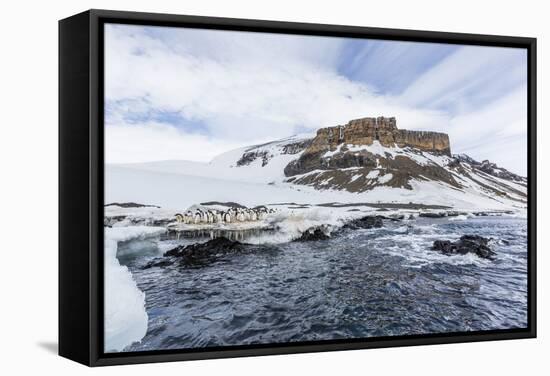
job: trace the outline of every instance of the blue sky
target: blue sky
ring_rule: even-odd
[[[299,133],[311,133],[321,127],[345,123],[350,119],[368,116],[396,116],[399,128],[449,132],[453,153],[464,152],[477,159],[489,159],[513,171],[526,174],[527,78],[526,51],[521,49],[338,38],[122,25],[107,25],[105,34],[106,158],[109,163],[180,159],[208,161],[217,154],[233,148],[276,139]]]

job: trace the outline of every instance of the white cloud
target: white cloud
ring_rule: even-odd
[[[450,133],[453,150],[467,150],[475,159],[484,156],[497,162],[511,159],[499,157],[504,152],[494,145],[506,137],[505,131],[517,134],[518,140],[525,136],[526,124],[520,119],[524,103],[516,96],[503,103],[494,100],[484,109],[472,109],[472,103],[458,104],[468,92],[496,78],[474,79],[485,69],[490,68],[496,59],[486,50],[472,47],[465,52],[452,54],[422,76],[401,97],[379,95],[367,85],[340,76],[334,68],[342,41],[336,38],[305,37],[181,29],[156,29],[154,35],[137,26],[107,27],[106,34],[105,94],[108,101],[124,100],[124,104],[113,106],[107,125],[107,160],[125,162],[170,159],[206,160],[232,147],[289,136],[305,129],[314,130],[320,127],[344,123],[353,118],[376,115],[397,116],[399,128],[436,130]],[[165,124],[124,124],[124,113],[128,111],[128,103],[135,103],[134,111],[153,110],[175,112],[194,123],[204,124],[207,136],[182,131]],[[469,111],[457,116],[441,110],[436,106],[422,107],[417,104],[426,101],[435,104],[450,104]],[[489,134],[498,136],[492,145],[485,136]],[[526,158],[518,153],[517,159]],[[479,63],[468,62],[475,58]]]
[[[455,146],[453,152],[458,153],[466,153],[480,160],[488,159],[514,172],[525,175],[527,170],[527,141],[526,137],[527,121],[527,87],[523,86],[496,100],[479,110],[466,113],[451,119],[449,123],[449,135]]]
[[[411,106],[403,106],[393,98],[376,95],[363,84],[352,81],[300,54],[281,54],[278,59],[265,61],[264,52],[271,56],[271,45],[257,44],[242,49],[243,56],[236,59],[226,59],[223,43],[214,48],[224,59],[216,59],[173,51],[149,36],[129,33],[126,29],[112,28],[106,35],[106,97],[111,100],[145,97],[151,107],[166,111],[177,111],[187,118],[204,122],[216,137],[223,138],[255,139],[262,136],[281,137],[291,134],[298,128],[316,129],[320,127],[341,123],[353,118],[370,115],[386,114],[396,116],[409,127],[430,127],[440,119],[441,115],[435,111],[418,109]],[[310,48],[306,56],[318,55]],[[293,46],[292,51],[299,50]]]
[[[500,96],[511,88],[524,84],[526,80],[527,69],[526,50],[513,48],[470,46],[464,46],[445,58],[440,63],[417,78],[405,91],[401,96],[405,103],[426,106],[433,108],[449,107],[453,112],[466,112],[479,109],[480,106]]]
[[[105,128],[105,163],[135,163],[159,160],[184,160],[209,161],[214,157],[228,150],[243,146],[242,144],[213,140],[201,135],[186,134],[169,125],[157,123],[148,123],[137,125],[111,125]]]

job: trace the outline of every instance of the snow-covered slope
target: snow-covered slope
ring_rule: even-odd
[[[286,181],[296,184],[311,186],[321,190],[329,189],[361,193],[369,193],[382,187],[401,188],[411,191],[413,197],[422,197],[421,187],[432,186],[434,195],[441,194],[446,196],[453,191],[476,197],[467,200],[475,201],[488,199],[503,205],[511,205],[515,207],[524,207],[526,200],[527,183],[526,179],[511,173],[487,161],[480,163],[470,158],[452,156],[441,153],[433,153],[412,148],[383,147],[377,140],[371,145],[353,145],[341,144],[334,150],[312,153],[305,152],[285,168]],[[397,189],[395,193],[402,195]],[[454,205],[452,200],[449,205]]]
[[[165,208],[182,209],[194,204],[209,201],[231,201],[250,206],[284,202],[291,202],[315,204],[331,202],[352,203],[410,203],[430,205],[442,205],[465,210],[505,210],[524,211],[527,204],[527,180],[486,161],[480,163],[466,156],[451,156],[426,152],[410,148],[384,147],[376,141],[371,145],[341,145],[336,149],[315,156],[313,160],[305,153],[312,139],[306,136],[294,136],[279,141],[236,149],[220,155],[208,163],[185,161],[162,161],[138,164],[110,165],[106,166],[106,203],[130,201],[158,205]]]
[[[284,169],[287,164],[298,157],[311,137],[311,135],[297,135],[274,142],[231,150],[216,157],[209,163],[177,160],[152,162],[135,164],[121,164],[116,166],[132,169],[185,175],[242,182],[261,183],[280,182],[285,178]]]

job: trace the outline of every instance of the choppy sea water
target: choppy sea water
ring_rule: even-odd
[[[129,346],[124,351],[139,351],[339,339],[519,328],[527,327],[527,231],[525,219],[485,217],[456,221],[441,219],[422,219],[400,222],[385,222],[385,228],[350,231],[328,240],[311,242],[296,242],[273,245],[256,252],[228,256],[212,264],[195,268],[175,266],[140,269],[151,259],[178,245],[209,240],[201,237],[176,239],[169,237],[145,240],[137,240],[119,244],[118,258],[121,263],[129,267],[138,286],[146,294],[146,310],[149,318],[147,334],[141,342]],[[433,241],[439,239],[454,240],[465,234],[475,234],[496,239],[494,247],[497,255],[494,261],[480,259],[474,255],[445,256],[430,250]]]

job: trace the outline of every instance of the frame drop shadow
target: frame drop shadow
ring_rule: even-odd
[[[49,342],[45,341],[43,342],[39,342],[38,341],[37,346],[50,353],[54,355],[57,355],[58,353],[58,343],[56,342]]]

